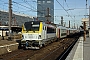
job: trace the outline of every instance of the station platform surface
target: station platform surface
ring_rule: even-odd
[[[16,43],[20,43],[17,41],[20,41],[20,35],[12,35],[11,38],[11,40],[8,40],[8,36],[2,37],[0,35],[0,46],[8,45]]]
[[[9,40],[0,40],[0,55],[11,52],[17,50],[19,45],[18,41],[21,41],[19,40],[15,39],[17,40],[13,39],[11,41]]]
[[[83,60],[83,50],[84,48],[83,47],[84,43],[83,45],[84,41],[84,38],[82,37],[80,37],[76,44],[77,44],[77,47],[74,55],[73,60]]]
[[[0,40],[0,46],[1,46],[12,44],[17,42],[14,40],[9,41],[7,40]]]
[[[75,45],[72,49],[71,51],[65,60],[90,60],[90,37],[86,37],[86,38],[85,42],[83,37],[84,36],[80,37]]]
[[[87,36],[86,41],[83,42],[83,60],[90,60],[90,37],[88,37]]]

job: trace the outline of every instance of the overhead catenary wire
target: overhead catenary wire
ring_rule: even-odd
[[[7,6],[8,4],[9,3],[2,0],[1,0],[0,1],[2,1],[2,5],[6,7],[7,7],[7,9],[8,11],[8,6]],[[18,12],[18,9],[17,9],[13,7],[13,3],[12,4],[12,9],[13,11],[11,12]],[[3,7],[3,12],[5,10],[6,12],[6,8],[4,9]],[[25,9],[20,7],[20,8],[25,10]],[[16,8],[17,6],[14,5]],[[6,6],[6,4],[7,4],[7,5]],[[19,13],[20,13],[20,12],[19,11]]]
[[[31,8],[26,6],[14,1],[12,1],[12,2],[22,6],[26,8],[31,9],[32,11],[36,11]]]
[[[37,10],[37,9],[30,4],[29,4],[27,0],[22,0],[22,1],[31,7],[32,7],[33,11],[34,9]]]
[[[66,0],[65,1],[65,2],[68,8],[69,8],[68,4],[67,4]],[[74,9],[70,9],[68,10],[72,10]],[[72,12],[71,13],[72,15]]]
[[[65,1],[65,2],[68,8],[69,8],[68,4],[67,4],[66,0]],[[71,12],[72,8],[71,10],[69,9],[72,15],[73,15],[72,10]],[[74,23],[75,21],[75,15],[74,17]]]
[[[22,0],[22,2],[19,1],[19,2],[12,1],[12,8],[13,8],[13,12],[18,12],[18,13],[25,12],[25,11],[28,11],[30,13],[30,12],[38,12],[40,13],[43,14],[43,12],[40,11],[37,11],[37,9],[29,3],[29,4],[27,0]],[[13,4],[14,2],[15,4],[19,5],[18,8],[16,8],[17,6],[16,6]],[[24,5],[20,3],[27,3]],[[7,5],[4,5],[4,6],[8,7]],[[1,0],[4,3],[5,1]],[[22,9],[23,11],[21,11],[20,9]],[[30,7],[26,6],[29,5]],[[34,0],[32,1],[32,0],[31,1],[33,2]],[[8,4],[8,2],[6,2]],[[26,10],[25,8],[27,8]],[[19,7],[22,6],[22,7]],[[26,5],[26,4],[28,4]],[[7,9],[8,10],[8,8]],[[42,6],[41,6],[42,7]],[[4,10],[4,9],[3,9]],[[6,10],[6,9],[5,9]],[[19,10],[20,10],[20,11]],[[30,11],[30,12],[29,11]],[[23,13],[24,14],[24,13]]]
[[[34,12],[38,12],[42,14],[44,14],[42,12],[38,11],[26,6],[14,1],[12,2],[15,3],[28,9],[30,9],[30,11]]]
[[[3,5],[3,9],[4,11],[4,6],[6,6],[7,7],[6,10],[7,8],[8,10],[8,6],[5,5],[9,3],[7,3],[2,0],[0,0],[1,1],[3,2],[0,4],[1,5]]]
[[[29,9],[27,11],[32,11],[32,12],[40,12],[41,13],[40,11],[37,11],[37,9],[34,9],[30,7],[28,7],[24,5],[19,3],[24,3],[28,1],[24,1],[24,2],[15,2],[15,1],[12,1],[12,7],[14,9],[14,12],[18,12],[18,9],[13,7],[13,6],[15,6],[15,5],[13,5],[13,3],[16,3],[18,5],[22,6],[22,7],[20,7],[18,6],[19,7],[19,10],[20,8],[23,9],[25,11],[26,9],[25,8]],[[5,6],[7,7],[7,10],[8,10],[8,6],[7,5],[3,4]],[[6,3],[5,1],[1,0],[3,3]],[[22,12],[21,10],[19,13]],[[5,10],[3,9],[3,10]],[[8,4],[8,3],[7,3]],[[29,6],[30,6],[30,5]],[[16,6],[17,7],[17,6]],[[23,8],[22,8],[23,7]]]
[[[36,0],[23,0],[23,1],[20,1],[16,3],[18,6],[19,4],[21,4],[20,6],[22,5],[25,5],[21,7],[19,7],[19,9],[22,9],[22,11],[20,10],[20,12],[23,12],[26,13],[26,12],[23,11],[27,11],[28,13],[31,13],[29,11],[32,11],[32,12],[39,12],[43,14],[43,12],[41,12],[34,9],[35,7],[32,5],[32,7],[29,5],[30,4],[29,1],[31,2],[39,3]],[[24,6],[26,6],[27,5],[21,4],[21,3],[28,3],[28,5],[30,6],[29,8],[26,9],[24,9]],[[64,8],[64,9],[69,13],[68,16],[70,16],[70,17],[74,17],[70,15],[70,13],[67,11],[67,9]],[[15,11],[16,10],[18,12],[18,8],[16,9],[16,7],[12,7],[12,8],[15,8],[13,9]],[[73,8],[73,9],[84,9],[84,8]],[[3,1],[3,0],[0,0],[0,1]],[[18,5],[17,3],[19,3]],[[14,6],[13,4],[12,6]],[[33,10],[35,10],[35,11],[33,11]],[[25,2],[22,2],[25,1]],[[6,7],[7,8],[8,6]],[[43,7],[43,6],[40,6]],[[31,9],[28,9],[31,8]],[[14,0],[13,1],[14,1]],[[59,0],[58,0],[59,1]],[[5,2],[5,1],[4,1]],[[6,5],[5,5],[6,6]],[[28,6],[27,6],[28,7]],[[33,7],[34,7],[34,8]],[[22,8],[23,8],[23,9]],[[32,10],[33,9],[33,10]],[[55,10],[55,9],[54,9]],[[69,10],[69,9],[68,10]]]
[[[66,12],[73,20],[72,16],[67,12],[67,11],[60,3],[58,0],[56,0],[59,4]]]

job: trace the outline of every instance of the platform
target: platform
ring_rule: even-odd
[[[0,55],[14,51],[18,49],[19,43],[18,44],[17,40],[7,41],[9,40],[0,40]]]
[[[84,43],[83,48],[84,48],[83,51],[83,60],[90,60],[90,37],[87,37],[85,42],[84,40],[84,42],[83,45]]]
[[[85,42],[83,38],[83,37],[80,37],[77,42],[74,46],[69,54],[66,59],[67,60],[90,60],[90,37],[87,37]]]

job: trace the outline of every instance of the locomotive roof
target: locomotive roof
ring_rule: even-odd
[[[27,21],[29,22],[24,22],[26,23],[33,22],[38,23],[43,21]]]
[[[39,24],[41,22],[45,25],[48,26],[52,27],[56,27],[56,24],[51,23],[49,24],[45,22],[41,21],[28,21],[29,22],[25,22],[25,24],[33,23],[34,24]]]

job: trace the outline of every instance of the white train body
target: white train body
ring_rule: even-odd
[[[57,26],[56,30],[56,34],[57,38],[63,38],[67,36],[67,28],[66,27],[58,26]]]
[[[65,27],[63,27],[59,25],[51,24],[47,24],[43,22],[39,21],[31,21],[29,22],[25,22],[22,27],[22,35],[21,46],[25,48],[36,49],[38,49],[43,46],[48,44],[49,43],[50,43],[57,40],[58,39],[63,38],[70,34],[75,32],[75,30],[69,28],[69,29]]]
[[[69,28],[67,28],[67,35],[71,35],[79,32],[77,29]]]

